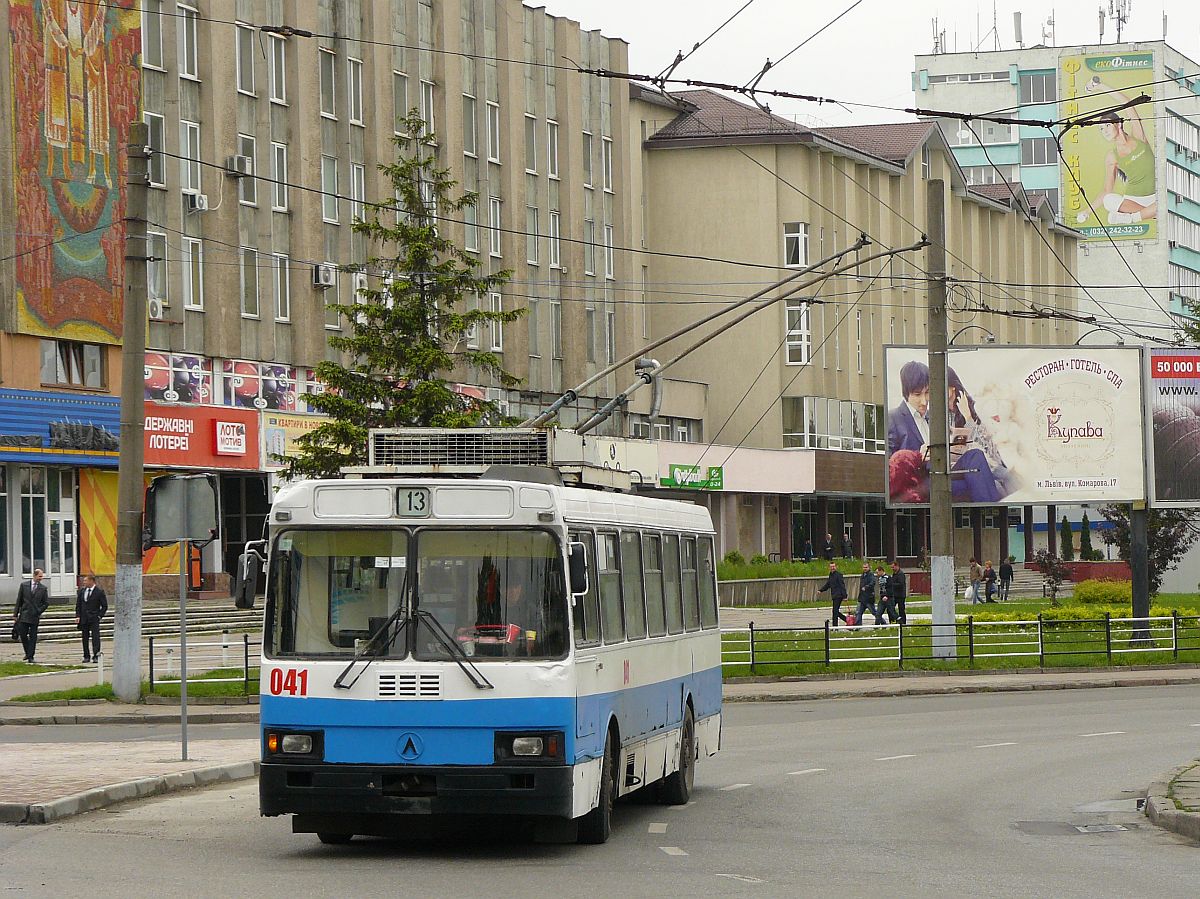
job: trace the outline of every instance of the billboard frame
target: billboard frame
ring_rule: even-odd
[[[1194,508],[1200,507],[1200,496],[1193,499],[1169,500],[1160,500],[1157,496],[1157,461],[1154,437],[1154,404],[1155,392],[1152,371],[1153,356],[1156,351],[1183,351],[1195,356],[1200,356],[1200,346],[1148,346],[1143,348],[1143,383],[1144,389],[1143,416],[1144,438],[1146,450],[1146,503],[1148,507],[1165,509]],[[1200,371],[1197,371],[1193,380],[1200,381]],[[1200,401],[1200,388],[1196,395]]]

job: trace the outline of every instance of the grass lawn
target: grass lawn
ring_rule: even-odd
[[[22,661],[12,661],[10,662],[0,662],[0,678],[30,674],[62,671],[77,670],[83,666],[77,665],[53,665],[29,664]]]
[[[248,691],[242,678],[242,669],[218,669],[188,678],[188,696],[236,696],[257,695],[259,680],[258,668],[251,668]],[[92,686],[30,694],[14,697],[14,701],[35,703],[59,700],[100,699],[116,701],[110,684]],[[180,685],[178,680],[168,681],[156,681],[153,695],[175,697],[180,696]],[[142,696],[150,695],[148,680],[142,682]],[[236,677],[237,681],[221,682],[212,682],[214,679]]]

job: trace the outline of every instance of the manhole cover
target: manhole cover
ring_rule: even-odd
[[[1075,825],[1075,828],[1078,832],[1086,834],[1116,832],[1126,831],[1130,829],[1126,825],[1116,824],[1093,824],[1089,825]]]

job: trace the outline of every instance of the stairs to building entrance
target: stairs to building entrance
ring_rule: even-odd
[[[235,609],[228,595],[218,599],[202,600],[189,600],[187,607],[188,634],[211,634],[225,632],[260,632],[262,625],[262,608],[247,610]],[[42,617],[38,635],[39,641],[77,641],[80,633],[75,624],[73,604],[53,604]],[[146,602],[142,614],[142,636],[179,636],[179,609],[177,600],[173,606],[160,600]],[[111,600],[109,611],[101,623],[101,637],[107,641],[113,636],[114,612]],[[2,612],[10,622],[12,618],[12,606],[8,604]]]
[[[1044,597],[1043,584],[1043,577],[1040,571],[1025,568],[1021,563],[1014,563],[1014,576],[1010,591],[1010,598],[1033,599],[1040,599]],[[956,582],[960,585],[960,598],[969,583],[969,567],[964,566],[955,570]],[[1058,594],[1059,600],[1072,595],[1073,585],[1070,581],[1065,581],[1060,585]],[[1000,584],[997,580],[997,591]]]

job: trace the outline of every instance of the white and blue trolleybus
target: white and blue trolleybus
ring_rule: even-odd
[[[525,819],[574,829],[580,843],[605,842],[616,797],[648,788],[665,804],[688,802],[697,759],[718,751],[721,728],[721,674],[713,532],[709,511],[695,504],[564,484],[559,469],[511,464],[480,469],[492,430],[475,437],[461,431],[457,446],[478,438],[471,465],[430,462],[426,476],[376,476],[417,466],[370,466],[349,479],[294,482],[278,491],[270,513],[261,687],[262,762],[259,797],[263,816],[292,815],[293,830],[336,844],[360,835],[390,836],[418,816],[465,820],[478,816]],[[380,432],[371,437],[421,443],[422,433]]]

